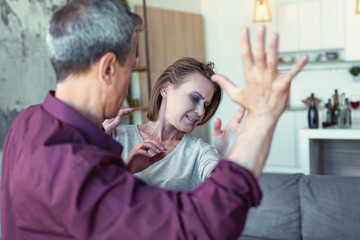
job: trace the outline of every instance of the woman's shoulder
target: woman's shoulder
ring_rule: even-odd
[[[136,125],[120,124],[116,129],[116,138],[117,140],[122,139],[126,139],[133,138],[133,137],[138,135],[138,130]]]
[[[115,129],[118,131],[132,131],[136,130],[136,125],[132,124],[121,124]]]
[[[198,138],[191,136],[187,134],[184,134],[186,145],[191,146],[193,146],[195,148],[199,148],[203,150],[208,149],[210,149],[215,148],[210,144],[205,142],[202,138]]]

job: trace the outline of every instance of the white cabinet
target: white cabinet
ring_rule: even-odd
[[[345,33],[345,59],[350,61],[359,60],[360,58],[360,14],[355,15],[355,11],[356,1],[354,0],[345,0],[345,24],[346,28]]]
[[[298,4],[299,12],[299,46],[300,50],[316,50],[321,49],[321,26],[320,21],[321,17],[320,16],[320,1],[312,1],[310,2],[303,2]]]
[[[298,19],[298,12],[297,5],[293,4],[287,5],[281,5],[276,8],[276,17],[277,29],[280,35],[280,39],[279,50],[281,52],[290,52],[299,50],[299,42]]]
[[[302,167],[300,163],[299,152],[299,130],[306,127],[307,115],[307,110],[295,111],[288,110],[283,113],[278,122],[275,130],[269,154],[264,170],[265,172],[288,173],[293,173],[302,172]]]
[[[322,19],[321,17],[322,33],[322,47],[326,49],[339,49],[344,48],[345,44],[344,45],[345,40],[344,35],[345,37],[345,28],[344,24],[345,20],[344,13],[344,0],[322,0],[321,5],[321,13]]]
[[[266,25],[275,25],[281,37],[279,50],[283,53],[288,52],[306,51],[334,49],[342,49],[345,45],[345,19],[344,0],[315,0],[313,1],[297,1],[284,3],[276,6],[275,9],[274,16],[275,22]],[[346,0],[353,2],[353,10],[355,5],[354,0]],[[356,24],[352,24],[354,28]]]

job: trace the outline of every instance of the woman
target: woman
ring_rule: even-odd
[[[142,125],[120,125],[117,129],[116,139],[124,146],[122,156],[128,164],[135,158],[140,156],[149,160],[141,169],[146,169],[139,172],[130,168],[136,175],[150,185],[155,185],[168,190],[181,190],[188,191],[194,188],[207,178],[217,163],[219,157],[217,152],[213,146],[188,135],[195,127],[206,123],[215,114],[221,99],[221,88],[209,78],[214,74],[212,63],[205,64],[192,58],[181,58],[168,67],[162,74],[154,85],[150,99],[148,115],[149,122]],[[221,123],[219,119],[214,123],[214,140],[220,148],[224,147],[223,143],[228,135],[226,131],[221,131]],[[242,111],[236,121],[232,120],[232,124],[237,127],[243,115]]]

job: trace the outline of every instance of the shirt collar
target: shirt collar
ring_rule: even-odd
[[[45,110],[59,120],[72,126],[79,130],[86,138],[89,143],[97,146],[108,151],[110,151],[120,156],[123,148],[122,145],[115,141],[112,137],[105,133],[103,129],[96,125],[87,118],[72,108],[55,97],[55,91],[49,91],[43,103],[43,106]]]

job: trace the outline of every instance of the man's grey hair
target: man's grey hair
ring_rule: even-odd
[[[123,65],[126,57],[129,53],[132,47],[132,40],[135,32],[140,31],[142,27],[142,21],[139,16],[131,12],[128,6],[124,4],[119,0],[72,0],[54,13],[51,20],[48,34],[46,39],[51,62],[56,74],[58,83],[63,80],[71,74],[77,74],[86,72],[96,62],[105,54],[111,52],[115,54],[120,65]]]

